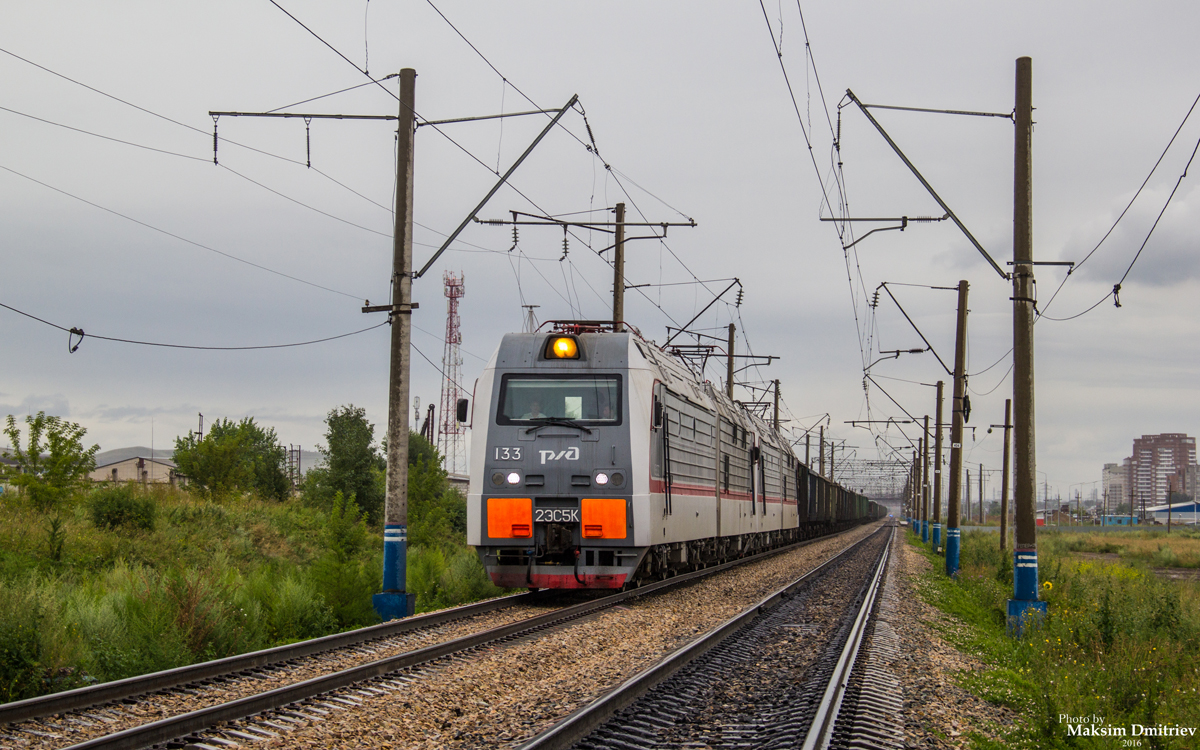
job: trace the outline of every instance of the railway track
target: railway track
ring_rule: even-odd
[[[41,747],[132,748],[159,746],[219,747],[282,736],[308,724],[324,721],[365,701],[396,693],[409,695],[409,686],[429,673],[431,663],[468,659],[471,652],[499,649],[592,617],[633,600],[670,591],[746,562],[764,562],[764,555],[682,576],[625,593],[547,610],[551,598],[544,594],[523,594],[243,656],[0,707],[0,745]],[[244,694],[231,700],[217,700],[231,683],[244,683]],[[292,676],[301,667],[320,673],[305,680]],[[777,556],[805,545],[833,541],[837,537],[822,539],[774,552]],[[447,637],[446,629],[467,630],[463,635]],[[353,665],[343,668],[348,651]]]
[[[901,707],[898,682],[889,674],[888,663],[897,657],[897,639],[880,613],[894,604],[894,591],[884,581],[894,533],[882,530],[732,618],[705,636],[654,665],[522,746],[522,750],[626,750],[677,747],[732,748],[877,748],[881,750],[904,747],[903,727],[895,718]]]

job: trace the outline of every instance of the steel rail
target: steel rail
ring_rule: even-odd
[[[519,750],[565,750],[586,737],[617,713],[688,664],[718,645],[731,635],[791,595],[799,588],[832,566],[845,556],[876,537],[882,529],[847,548],[786,586],[771,594],[697,640],[677,650],[656,664],[631,678],[596,701],[578,710],[521,746]]]
[[[178,715],[72,745],[68,750],[103,748],[110,750],[133,750],[191,735],[219,723],[242,719],[392,672],[428,662],[491,642],[542,629],[610,607],[632,598],[659,593],[740,565],[758,561],[830,538],[837,534],[818,537],[673,577],[637,588],[528,618],[503,626],[285,686],[256,695]],[[408,630],[431,624],[436,616],[442,616],[438,622],[456,619],[471,607],[491,605],[490,609],[498,609],[526,596],[529,603],[549,598],[544,591],[512,596],[407,619],[293,645],[326,644],[340,637],[410,623]],[[292,648],[288,646],[192,666],[224,665],[238,660]],[[127,695],[143,695],[166,687],[135,689]],[[249,667],[212,672],[208,677],[226,675]],[[184,667],[148,676],[154,678],[192,668]],[[327,651],[337,646],[326,645],[303,654]],[[369,639],[361,638],[342,645],[352,645]],[[371,635],[370,639],[384,637],[393,633]],[[119,682],[128,683],[144,678],[130,678]],[[469,614],[489,610],[479,609]]]
[[[862,641],[880,588],[880,584],[890,555],[891,543],[890,539],[882,554],[863,602],[852,626],[850,635],[830,678],[801,750],[824,750],[828,747]],[[894,539],[896,527],[892,527],[891,539]]]

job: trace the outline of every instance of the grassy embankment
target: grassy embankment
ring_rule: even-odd
[[[991,668],[962,676],[962,684],[968,691],[1021,713],[1024,722],[1008,731],[1003,746],[972,734],[974,748],[1200,748],[1199,737],[1133,737],[1133,724],[1200,727],[1200,583],[1161,580],[1147,566],[1189,557],[1200,544],[1196,532],[1154,536],[1148,531],[1115,542],[1109,534],[1096,540],[1084,534],[1041,532],[1038,540],[1039,572],[1050,613],[1042,625],[1017,641],[1006,634],[1006,600],[1012,596],[1012,552],[1000,552],[995,533],[967,533],[962,539],[960,579],[952,581],[944,575],[944,559],[929,552],[910,531],[907,540],[935,564],[916,584],[924,599],[965,623],[966,628],[946,629],[944,636],[962,650],[975,654]],[[1070,736],[1061,716],[1104,718],[1097,726],[1124,727],[1131,735],[1125,738]],[[1126,559],[1143,560],[1134,566],[1080,557],[1071,553],[1108,544],[1122,544]]]
[[[95,682],[111,680],[306,639],[378,622],[369,602],[381,582],[381,528],[369,528],[350,503],[317,508],[299,498],[280,503],[243,495],[213,500],[177,490],[111,486],[71,496],[49,515],[11,491],[0,495],[0,703]],[[415,480],[438,488],[416,504],[410,492],[409,591],[416,593],[420,612],[501,594],[488,580],[473,551],[464,544],[462,498],[444,486],[444,473]]]

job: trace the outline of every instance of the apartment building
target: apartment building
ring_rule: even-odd
[[[1145,435],[1134,440],[1129,466],[1128,479],[1137,507],[1167,503],[1170,491],[1179,492],[1195,497],[1196,489],[1194,485],[1196,473],[1194,468],[1197,463],[1196,444],[1195,438],[1182,433],[1166,433],[1155,435]]]

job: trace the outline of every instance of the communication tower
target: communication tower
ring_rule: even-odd
[[[441,392],[441,422],[438,432],[438,448],[444,458],[444,467],[449,474],[465,473],[466,461],[464,442],[465,427],[457,422],[457,403],[464,395],[460,389],[462,360],[460,350],[461,341],[460,318],[458,308],[459,301],[465,294],[464,275],[444,272],[444,292],[447,299],[447,320],[442,368],[444,375]]]

